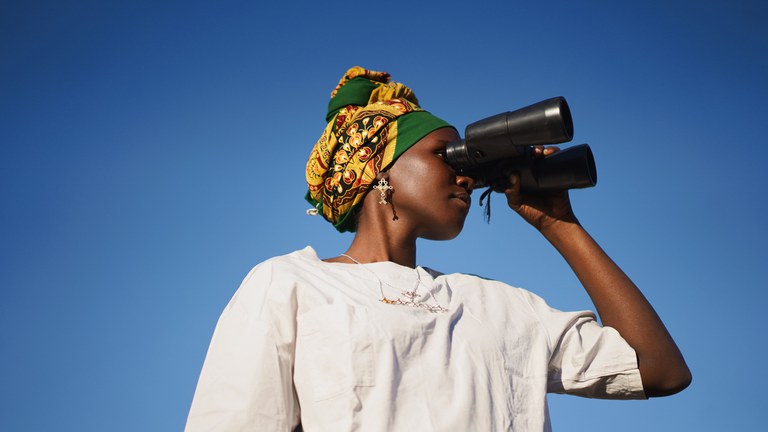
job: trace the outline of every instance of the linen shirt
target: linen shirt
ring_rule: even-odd
[[[563,312],[550,308],[540,297],[497,281],[464,274],[442,274],[420,266],[414,269],[389,262],[365,264],[326,263],[320,260],[311,246],[291,254],[267,260],[251,270],[220,317],[206,357],[187,422],[187,431],[291,431],[301,422],[304,431],[536,431],[551,430],[546,399],[547,392],[566,393],[599,398],[645,398],[634,351],[614,329],[598,325],[591,311]],[[417,307],[381,303],[381,289],[388,298],[402,297],[399,291],[416,289],[417,301],[444,306],[449,311],[437,314]]]

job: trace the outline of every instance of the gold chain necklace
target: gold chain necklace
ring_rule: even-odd
[[[391,299],[386,297],[383,290],[383,284],[386,284],[392,288],[397,289],[397,288],[381,280],[378,275],[366,266],[350,256],[343,253],[339,256],[344,256],[370,273],[378,280],[381,297],[378,301],[388,304],[414,307],[424,309],[431,313],[443,313],[448,311],[448,309],[439,304],[431,291],[425,286],[434,304],[429,304],[416,300],[417,292],[419,285],[422,285],[420,274],[416,268],[417,281],[415,286],[412,291],[405,290],[401,291],[401,295],[405,298],[400,297],[395,299]]]

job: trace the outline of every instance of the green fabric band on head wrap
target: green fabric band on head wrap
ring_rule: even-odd
[[[325,122],[329,122],[343,107],[350,105],[359,106],[364,106],[368,105],[371,93],[381,84],[372,81],[363,77],[356,77],[348,82],[336,92],[336,96],[331,98],[328,105],[328,109]]]
[[[314,148],[308,161],[306,173],[309,190],[305,198],[339,231],[355,231],[354,214],[372,186],[377,174],[389,168],[399,156],[429,133],[440,128],[451,127],[448,123],[421,109],[415,96],[409,88],[399,83],[389,83],[389,74],[354,67],[345,74],[332,94],[326,118],[329,123]]]
[[[394,154],[394,159],[387,167],[382,167],[381,171],[388,169],[400,155],[415,144],[424,137],[435,130],[447,127],[453,127],[445,121],[437,117],[426,111],[417,111],[402,116],[398,118],[398,139]]]

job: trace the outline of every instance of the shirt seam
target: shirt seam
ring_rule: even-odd
[[[521,297],[523,297],[526,303],[535,317],[538,324],[542,329],[547,338],[548,344],[548,357],[551,362],[551,357],[554,352],[554,343],[551,335],[549,331],[543,322],[530,300],[529,296],[525,295]]]

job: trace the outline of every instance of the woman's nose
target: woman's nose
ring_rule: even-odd
[[[456,180],[457,184],[464,188],[468,192],[472,192],[474,187],[475,181],[470,177],[461,175],[457,175]]]

